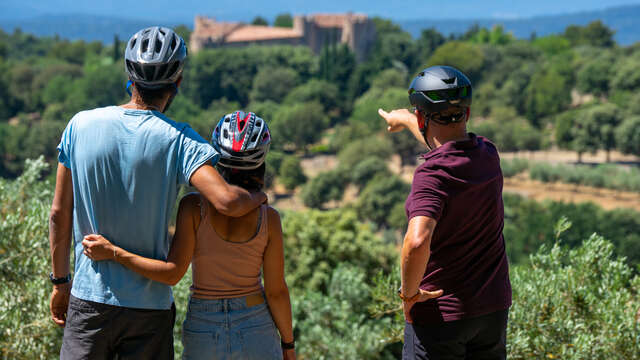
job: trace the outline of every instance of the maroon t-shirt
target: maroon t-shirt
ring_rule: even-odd
[[[416,169],[410,194],[406,203],[406,211],[409,219],[418,216],[428,216],[437,221],[431,244],[431,253],[420,288],[431,291],[441,289],[445,292],[441,297],[414,305],[411,312],[414,322],[419,324],[456,320],[478,316],[509,308],[511,304],[511,290],[503,231],[504,213],[502,195],[503,180],[498,153],[494,145],[486,139],[471,133],[468,140],[447,143],[423,156],[425,161]]]

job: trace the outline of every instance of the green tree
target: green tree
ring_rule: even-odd
[[[360,218],[372,221],[380,226],[390,226],[389,216],[393,208],[399,203],[404,203],[410,189],[409,185],[396,176],[380,175],[370,181],[360,194],[356,207]]]
[[[616,128],[615,132],[617,147],[621,152],[640,156],[640,116],[636,115],[626,119]]]
[[[611,56],[600,56],[586,63],[577,73],[577,88],[584,93],[591,93],[597,96],[606,95],[609,91],[609,84],[613,75],[614,67],[610,66],[614,60]]]
[[[347,183],[345,168],[339,168],[339,169],[323,172],[312,178],[303,188],[301,193],[301,197],[306,207],[315,208],[321,209],[327,202],[332,200],[337,201],[341,200]]]
[[[254,25],[264,26],[268,26],[268,21],[264,18],[260,16],[256,16],[252,21],[251,24]]]
[[[640,65],[640,57],[628,57],[620,60],[614,69],[615,73],[611,81],[610,88],[613,90],[625,90],[634,91],[640,88],[640,75],[637,70]]]
[[[452,66],[460,70],[470,77],[472,83],[476,83],[480,77],[480,73],[484,65],[484,55],[478,46],[467,42],[455,41],[449,41],[438,47],[430,58],[429,58],[425,67],[437,65],[445,65]]]
[[[175,27],[174,30],[185,42],[187,46],[188,46],[190,39],[190,38],[192,31],[187,25],[182,24]]]
[[[381,108],[386,110],[402,108],[408,106],[408,95],[405,88],[396,88],[392,87],[387,89],[372,88],[355,101],[353,111],[348,121],[351,124],[365,124],[370,128],[372,132],[384,129],[387,125],[378,113],[378,109]]]
[[[293,19],[290,13],[282,13],[278,15],[277,15],[274,21],[274,26],[279,27],[293,27]]]
[[[299,78],[295,71],[289,68],[283,67],[269,68],[271,67],[266,67],[259,70],[254,79],[250,97],[252,101],[262,101],[271,100],[279,103],[287,94],[287,93],[299,83]]]
[[[285,104],[290,105],[298,103],[313,102],[317,102],[322,105],[324,113],[330,116],[335,122],[339,121],[341,114],[342,102],[340,97],[340,93],[336,85],[327,81],[318,79],[312,79],[292,89],[287,95],[284,100]]]
[[[423,29],[420,36],[416,41],[419,55],[422,60],[428,59],[436,49],[440,46],[445,43],[446,40],[444,36],[434,28]]]
[[[295,156],[286,156],[283,160],[280,166],[278,174],[279,174],[278,180],[289,190],[294,190],[296,187],[305,183],[307,179],[302,169],[299,158]]]
[[[385,162],[392,154],[392,149],[388,137],[368,136],[367,137],[355,138],[350,139],[348,143],[338,154],[339,165],[346,169],[353,169],[361,162],[371,157],[375,157]]]
[[[613,36],[615,32],[603,24],[601,20],[596,20],[583,27],[584,26],[571,25],[566,28],[564,35],[571,43],[574,46],[585,45],[589,45],[597,47],[612,47],[615,43]]]
[[[525,91],[526,95],[526,114],[528,119],[534,124],[538,126],[542,124],[542,118],[558,113],[567,108],[571,101],[571,88],[570,80],[554,67],[535,73]]]
[[[590,108],[585,112],[584,125],[593,128],[593,130],[597,135],[596,140],[599,145],[596,149],[602,149],[606,151],[606,161],[610,162],[610,151],[616,147],[616,142],[615,129],[621,121],[619,109],[614,104],[602,104]]]
[[[532,41],[532,45],[538,48],[548,55],[554,55],[562,53],[567,51],[571,48],[571,44],[569,40],[563,36],[557,35],[547,35],[549,36],[539,37]]]
[[[377,175],[389,176],[391,174],[386,164],[386,161],[376,156],[370,156],[357,164],[350,172],[349,176],[351,182],[361,188],[363,188]]]
[[[288,145],[300,150],[306,150],[309,145],[314,143],[319,140],[322,133],[327,127],[329,123],[327,116],[323,112],[322,105],[316,102],[311,102],[307,103],[299,103],[288,106],[280,107],[271,126],[273,137],[284,145]]]

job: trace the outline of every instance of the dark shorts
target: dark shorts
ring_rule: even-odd
[[[120,307],[87,301],[71,296],[67,316],[67,320],[64,330],[63,342],[60,354],[60,359],[99,359],[174,359],[173,338],[173,327],[175,320],[175,305],[169,310],[155,310]]]
[[[506,360],[506,333],[508,314],[508,310],[500,311],[477,317],[455,321],[441,323],[430,326],[405,323],[403,355],[403,360],[412,360],[416,359],[427,360],[456,360],[460,359],[475,360]]]

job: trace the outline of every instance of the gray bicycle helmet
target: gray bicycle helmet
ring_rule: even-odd
[[[187,55],[187,50],[184,40],[171,29],[164,27],[155,26],[141,30],[132,36],[127,44],[125,54],[125,65],[126,71],[132,82],[147,88],[159,88],[176,82],[181,75]]]
[[[460,121],[461,117],[440,118],[437,115],[443,111],[459,109],[461,113],[470,107],[472,100],[472,88],[471,83],[467,76],[460,71],[450,66],[433,66],[425,69],[416,76],[409,86],[409,99],[411,104],[427,116],[436,115],[432,120],[443,123],[454,122]]]
[[[212,144],[217,148],[221,155],[218,164],[225,167],[246,170],[256,169],[263,164],[271,142],[271,134],[265,121],[252,112],[235,111],[222,117],[215,128],[212,134]]]

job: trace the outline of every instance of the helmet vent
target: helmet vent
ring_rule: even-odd
[[[146,52],[148,48],[149,42],[149,40],[148,39],[144,39],[142,43],[141,50],[142,52]]]
[[[241,120],[238,125],[240,131],[242,131],[244,128],[246,124],[246,121],[245,120]]]
[[[162,49],[162,43],[159,41],[155,41],[155,51],[156,53],[160,53],[161,49]]]
[[[258,120],[256,123],[256,126],[260,127],[261,125],[262,127],[262,122]]]
[[[177,45],[176,36],[175,36],[171,38],[173,39],[172,40],[170,44],[170,50],[173,51],[175,50],[173,49],[175,49]]]
[[[224,122],[228,123],[229,121],[230,123],[230,118],[229,117],[225,117]]]
[[[229,130],[225,129],[223,131],[223,136],[226,140],[227,139],[229,138],[228,131]]]
[[[453,84],[455,82],[456,78],[454,77],[455,78],[443,79],[442,80],[443,82],[447,84]]]
[[[137,38],[135,38],[131,41],[130,46],[131,50],[132,49],[134,48],[137,41]]]
[[[257,140],[258,134],[254,134],[251,139],[251,142],[256,142]]]
[[[180,62],[176,61],[172,63],[168,71],[167,72],[167,77],[170,77],[176,72]]]

